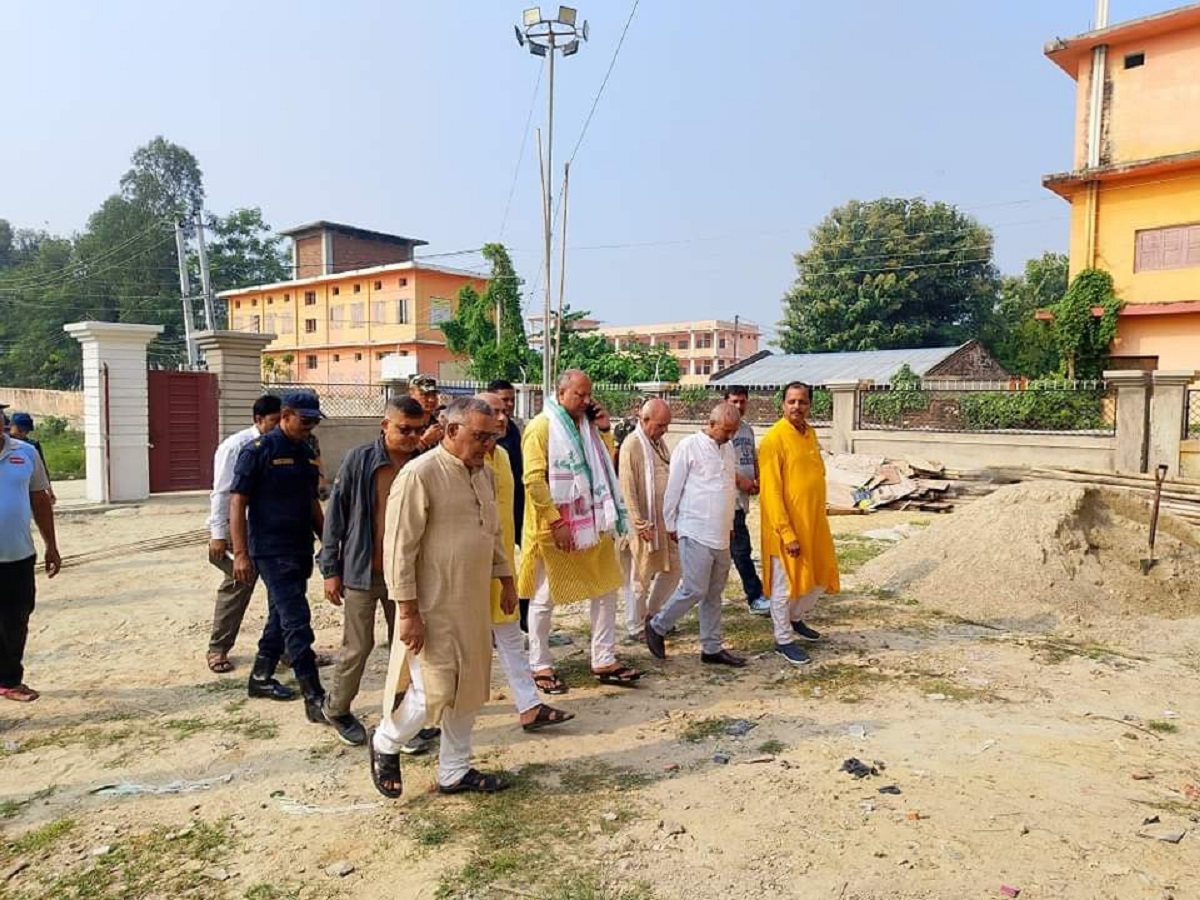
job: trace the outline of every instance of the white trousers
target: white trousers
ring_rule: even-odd
[[[795,642],[795,634],[790,623],[803,620],[816,606],[819,599],[825,592],[825,586],[816,586],[806,594],[794,600],[789,599],[790,583],[781,559],[773,556],[771,562],[772,577],[769,589],[769,597],[775,640],[777,644],[783,645]]]
[[[539,562],[536,575],[534,595],[531,599],[528,615],[529,639],[529,667],[534,672],[554,667],[554,660],[549,643],[552,622],[553,606],[549,581],[544,566]],[[615,647],[616,639],[616,590],[590,601],[591,649],[591,664],[593,669],[608,668],[616,663]]]
[[[519,621],[492,625],[492,632],[498,658],[510,688],[518,714],[522,714],[541,705],[538,693],[527,663],[526,652],[524,646],[524,633],[520,630]]]
[[[420,662],[417,657],[409,654],[408,661],[411,682],[399,707],[389,715],[383,717],[374,735],[373,746],[377,753],[398,754],[403,745],[414,738],[427,723],[427,703]],[[465,713],[446,707],[442,712],[440,724],[442,731],[440,742],[438,773],[438,784],[448,787],[458,783],[469,771],[472,748],[472,733],[476,712]]]

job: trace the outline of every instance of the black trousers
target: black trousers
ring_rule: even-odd
[[[23,560],[0,563],[0,687],[12,688],[23,684],[23,659],[28,633],[28,624],[35,605],[35,571],[36,555]]]
[[[756,600],[763,596],[763,585],[753,562],[751,540],[746,521],[746,511],[739,509],[735,512],[730,548],[732,559],[741,580],[747,602]]]
[[[293,671],[298,678],[315,677],[318,673],[313,649],[314,635],[311,625],[311,612],[307,597],[307,584],[313,570],[313,558],[311,552],[304,555],[255,558],[253,562],[268,591],[268,616],[258,647],[258,656],[274,664],[278,662],[285,650],[290,658]]]

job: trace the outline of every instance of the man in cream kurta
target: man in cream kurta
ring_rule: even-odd
[[[638,682],[641,673],[621,663],[615,655],[616,591],[624,582],[613,540],[625,531],[624,510],[610,456],[591,452],[602,443],[587,414],[592,405],[591,380],[581,370],[568,370],[559,377],[556,400],[526,426],[522,444],[526,501],[519,586],[521,595],[532,595],[529,616],[529,663],[539,689],[548,694],[565,694],[569,688],[556,674],[549,644],[553,605],[590,600],[592,674],[602,683],[629,686]],[[570,456],[567,447],[555,447],[551,435],[557,431],[568,441],[578,441],[577,476],[588,484],[588,494],[569,504],[556,504],[551,479],[566,475],[555,463]],[[581,542],[578,527],[593,528],[588,540]],[[559,420],[552,428],[550,416]]]
[[[470,767],[471,735],[475,717],[489,697],[491,656],[491,579],[502,579],[503,605],[509,613],[517,606],[510,561],[502,539],[492,475],[484,463],[501,432],[489,404],[460,397],[445,409],[445,437],[440,445],[399,471],[390,493],[385,524],[384,563],[389,599],[398,604],[396,632],[383,699],[382,720],[371,744],[371,770],[376,787],[386,796],[398,797],[402,790],[398,753],[428,722],[442,727],[438,780],[439,792],[494,792],[506,786],[497,776],[483,774]],[[393,699],[404,681],[409,683],[402,704],[393,712]]]
[[[657,614],[680,582],[681,569],[678,545],[668,537],[664,519],[664,497],[668,483],[670,454],[664,438],[671,422],[670,408],[662,399],[647,400],[641,408],[638,427],[621,445],[619,472],[622,493],[631,521],[630,547],[632,558],[632,592],[626,596],[626,629],[630,637],[642,638],[645,618]]]

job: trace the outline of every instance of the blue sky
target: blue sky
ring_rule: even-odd
[[[832,207],[853,198],[920,195],[956,204],[995,229],[999,265],[1017,272],[1026,258],[1067,246],[1067,204],[1040,188],[1041,175],[1070,167],[1074,83],[1041,55],[1044,42],[1090,29],[1094,0],[908,0],[692,2],[642,0],[572,169],[567,301],[612,324],[742,315],[772,330],[794,272],[791,253],[807,247],[809,231]],[[518,0],[343,2],[211,0],[202,4],[44,0],[4,4],[0,12],[0,55],[7,71],[6,132],[0,143],[0,215],[20,226],[74,231],[116,186],[134,147],[161,133],[199,157],[212,211],[257,205],[278,228],[323,218],[424,238],[428,255],[464,250],[501,237],[513,250],[529,305],[539,307],[541,226],[533,135],[519,153],[541,63],[517,46],[511,31],[524,5]],[[591,20],[591,44],[557,67],[555,177],[575,144],[633,0],[580,0],[580,14]],[[1170,0],[1111,0],[1114,23],[1172,7]],[[479,256],[443,257],[445,264],[480,267]],[[544,120],[544,81],[534,107],[534,125]]]

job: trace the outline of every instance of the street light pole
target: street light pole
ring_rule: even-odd
[[[578,14],[575,8],[559,5],[555,18],[544,17],[539,6],[524,9],[521,25],[513,26],[517,41],[522,46],[527,46],[533,56],[548,57],[547,136],[544,159],[539,155],[539,162],[541,170],[544,238],[544,269],[543,273],[544,295],[542,329],[543,385],[544,397],[550,397],[554,382],[554,360],[551,350],[552,249],[552,151],[553,141],[555,52],[560,52],[566,57],[579,52],[581,40],[588,41],[589,27],[586,19],[577,28]]]

